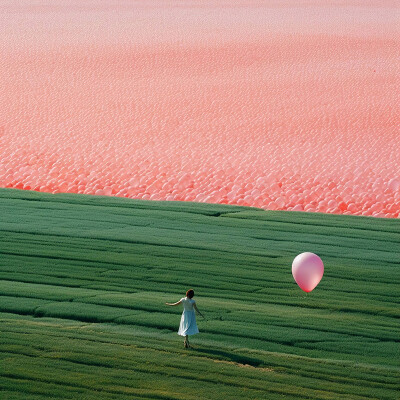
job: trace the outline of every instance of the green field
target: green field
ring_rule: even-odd
[[[274,211],[212,204],[144,201],[119,198],[65,194],[56,195],[0,188],[0,399],[183,399],[395,399],[399,397],[399,342],[400,220]],[[306,294],[295,283],[291,274],[291,263],[296,255],[306,251],[315,252],[324,260],[325,276],[313,292]],[[163,305],[179,300],[188,288],[194,288],[196,301],[206,320],[197,317],[200,334],[191,338],[192,349],[183,349],[183,339],[177,334],[182,308]]]

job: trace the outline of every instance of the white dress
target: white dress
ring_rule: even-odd
[[[195,304],[195,300],[185,297],[181,299],[184,309],[182,314],[179,328],[178,335],[184,336],[189,335],[193,335],[199,333],[196,321],[195,312],[193,305]]]

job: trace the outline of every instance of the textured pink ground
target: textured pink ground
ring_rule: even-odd
[[[395,1],[247,0],[212,1],[208,0],[108,1],[92,0],[4,0],[0,5],[0,186],[54,192],[71,192],[125,196],[145,199],[202,201],[256,206],[269,209],[300,210],[398,217],[400,211],[399,56],[399,12]]]

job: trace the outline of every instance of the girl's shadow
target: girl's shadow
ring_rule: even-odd
[[[201,354],[215,356],[210,358],[214,359],[214,358],[218,361],[220,360],[237,363],[239,364],[250,365],[254,367],[258,367],[266,363],[263,360],[251,357],[244,356],[233,353],[220,350],[216,350],[203,348],[199,348],[196,346],[195,348],[191,348],[191,350]],[[218,355],[218,359],[214,357]]]

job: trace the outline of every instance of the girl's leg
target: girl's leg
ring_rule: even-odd
[[[187,348],[188,346],[188,335],[186,335],[185,338],[184,343],[184,347]]]

